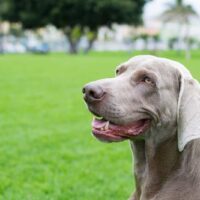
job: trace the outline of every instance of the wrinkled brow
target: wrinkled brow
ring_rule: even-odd
[[[145,69],[140,69],[136,71],[133,75],[135,79],[136,79],[140,77],[145,75],[148,76],[152,79],[157,82],[157,77],[155,73],[149,70]]]
[[[123,65],[118,66],[116,69],[116,75],[117,75],[121,74],[127,70],[127,66],[122,64]]]

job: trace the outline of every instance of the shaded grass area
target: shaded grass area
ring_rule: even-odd
[[[86,83],[96,79],[113,76],[114,72],[115,66],[133,56],[133,54],[124,52],[110,53],[106,52],[104,53],[91,53],[88,55],[71,56],[62,54],[53,54],[45,56],[35,55],[4,55],[0,56],[0,146],[0,199],[13,200],[69,200],[102,200],[100,199],[108,200],[113,199],[122,200],[127,199],[134,187],[134,182],[132,174],[132,156],[128,142],[108,144],[104,144],[99,142],[91,136],[90,124],[92,116],[88,112],[82,100],[81,88]],[[199,58],[200,52],[193,52],[192,60],[187,63],[182,55],[177,56],[175,52],[161,52],[160,55],[178,60],[187,65],[196,78],[200,78],[200,62]]]

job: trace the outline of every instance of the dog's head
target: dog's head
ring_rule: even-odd
[[[92,132],[99,140],[110,142],[121,141],[127,139],[135,140],[138,139],[145,139],[148,137],[155,137],[162,138],[159,140],[164,140],[172,136],[168,135],[152,135],[152,129],[158,129],[159,126],[163,128],[173,127],[177,127],[177,119],[179,111],[180,92],[183,85],[183,77],[191,76],[189,72],[179,63],[166,59],[159,58],[154,56],[137,56],[118,66],[116,70],[116,76],[113,78],[104,79],[95,81],[88,84],[83,88],[84,98],[90,111],[96,116],[93,120],[92,125]]]

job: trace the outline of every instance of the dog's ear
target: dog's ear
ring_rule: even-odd
[[[191,77],[187,77],[181,76],[180,84],[180,88],[178,104],[177,123],[178,121],[178,145],[179,151],[183,151],[184,148],[186,144],[192,140],[199,138],[200,138],[200,86],[199,82],[195,80]]]

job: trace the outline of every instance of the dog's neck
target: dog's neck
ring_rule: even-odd
[[[181,153],[178,151],[176,130],[174,130],[173,137],[165,141],[160,144],[155,144],[155,141],[148,139],[144,141],[135,141],[131,142],[132,147],[134,155],[134,168],[136,180],[136,199],[149,199],[153,197],[161,188],[167,179],[173,172],[178,167]]]
[[[172,188],[177,186],[175,185],[180,185],[183,181],[187,183],[190,182],[200,182],[200,159],[196,159],[200,157],[200,138],[189,142],[186,146],[183,152],[178,152],[177,141],[177,135],[176,130],[174,130],[173,137],[159,144],[155,145],[155,141],[148,139],[144,141],[140,140],[131,142],[132,147],[134,155],[134,169],[136,184],[135,200],[145,200],[152,199],[160,190],[165,188],[166,184],[171,185]],[[175,184],[173,187],[171,184]]]

